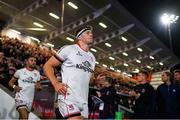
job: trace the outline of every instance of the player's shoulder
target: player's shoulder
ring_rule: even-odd
[[[41,73],[37,70],[35,68],[33,72],[39,74]]]
[[[18,72],[22,72],[26,70],[26,68],[21,68],[16,71]]]
[[[94,54],[93,53],[89,51],[90,56],[95,60],[96,60]]]
[[[94,54],[90,51],[89,50],[89,54],[94,57]]]
[[[73,45],[65,45],[60,48],[61,49],[68,49],[75,48],[75,44],[71,44]]]
[[[72,45],[65,45],[60,48],[57,53],[61,52],[63,50],[70,50],[74,48],[75,48],[74,44]]]

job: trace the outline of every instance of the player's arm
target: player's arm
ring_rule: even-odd
[[[13,76],[9,82],[10,83],[8,83],[11,88],[12,88],[17,92],[19,92],[22,88],[18,86],[17,86],[14,84],[17,80],[18,79]]]
[[[66,86],[65,88],[66,85],[62,83],[60,83],[56,77],[54,72],[54,68],[60,65],[61,63],[56,57],[52,56],[45,64],[43,68],[44,70],[45,75],[46,75],[51,82],[54,87],[57,93],[58,92],[60,94],[65,94],[66,92]]]
[[[40,81],[37,81],[35,85],[35,89],[40,90],[42,89],[42,86]]]
[[[37,90],[41,90],[42,88],[42,86],[40,80],[43,80],[39,72],[38,71],[38,75],[37,82],[35,84],[35,89]]]

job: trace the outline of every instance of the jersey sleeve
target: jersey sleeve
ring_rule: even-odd
[[[18,79],[20,74],[20,71],[18,69],[14,74],[14,78]]]
[[[65,61],[70,53],[71,51],[71,47],[66,45],[67,46],[64,46],[58,50],[58,51],[55,55],[56,59],[58,59],[60,61]]]

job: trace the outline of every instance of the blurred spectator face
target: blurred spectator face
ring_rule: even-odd
[[[145,75],[142,73],[138,73],[137,77],[137,81],[140,82],[141,82],[147,79],[146,75]]]
[[[179,71],[175,71],[177,72],[174,72],[174,78],[176,81],[180,81],[180,72]]]
[[[14,74],[16,70],[15,67],[9,67],[9,74],[12,75]]]
[[[104,87],[109,87],[111,84],[107,81],[104,82]]]
[[[36,58],[35,57],[32,57],[28,58],[27,62],[27,66],[34,69],[36,66]]]
[[[163,82],[165,82],[169,81],[169,77],[166,73],[162,73],[162,76],[161,77]]]

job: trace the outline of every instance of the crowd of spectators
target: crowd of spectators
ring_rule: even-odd
[[[39,70],[41,75],[42,75],[42,78],[45,77],[43,73],[43,68],[42,70],[43,65],[53,54],[53,53],[50,49],[46,48],[39,47],[38,45],[34,44],[28,44],[21,41],[16,38],[10,38],[6,36],[1,36],[1,44],[0,61],[0,83],[10,89],[8,86],[8,82],[16,70],[21,68],[24,67],[26,60],[26,58],[30,55],[35,56],[37,59],[37,70]]]
[[[29,44],[17,39],[18,38],[10,38],[6,36],[1,36],[0,49],[0,83],[9,89],[11,90],[13,89],[9,88],[8,83],[11,78],[17,69],[23,68],[25,64],[26,60],[26,58],[30,55],[32,55],[36,57],[37,59],[37,70],[39,70],[41,75],[42,80],[43,79],[46,79],[43,72],[43,66],[46,61],[54,54],[52,50],[48,48],[42,47],[41,47],[37,44]],[[131,90],[131,87],[127,85],[123,84],[117,82],[115,88],[118,91],[116,92],[120,92],[126,94]],[[125,106],[126,105],[126,101],[130,99],[126,98],[122,97],[122,98],[118,100],[121,104]],[[59,69],[55,71],[58,78],[59,76],[60,78],[60,68],[57,68]],[[129,104],[127,106],[129,109]]]

